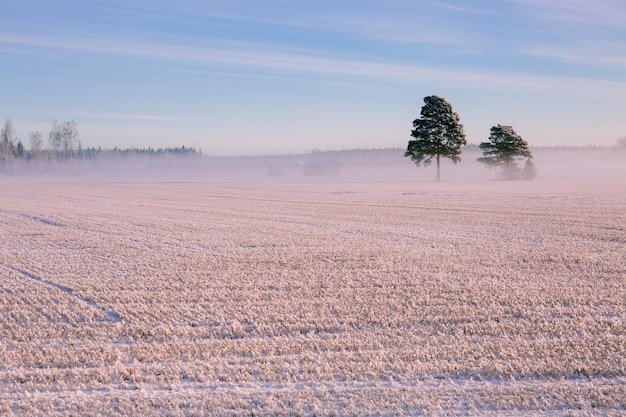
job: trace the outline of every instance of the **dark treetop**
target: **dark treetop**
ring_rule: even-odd
[[[453,111],[451,106],[444,98],[433,95],[424,98],[425,105],[421,108],[421,118],[413,121],[414,130],[410,133],[415,139],[409,141],[407,149],[404,155],[411,158],[418,166],[422,163],[425,167],[432,163],[433,157],[437,162],[438,167],[437,174],[439,180],[439,167],[440,157],[449,158],[455,163],[460,161],[461,146],[466,145],[465,135],[458,114]]]

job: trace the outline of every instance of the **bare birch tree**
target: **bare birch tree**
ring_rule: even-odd
[[[61,132],[63,151],[63,160],[67,157],[72,160],[74,156],[74,149],[78,140],[79,133],[74,120],[63,122],[61,126]]]
[[[0,132],[0,160],[9,161],[13,159],[13,149],[14,145],[13,143],[15,136],[13,125],[11,120],[7,118]]]
[[[30,145],[30,150],[33,157],[36,158],[40,157],[43,149],[43,143],[42,134],[38,131],[33,131],[29,133]]]
[[[54,158],[56,157],[61,149],[63,140],[62,141],[61,128],[56,120],[54,120],[51,129],[49,133],[48,141],[52,156]]]

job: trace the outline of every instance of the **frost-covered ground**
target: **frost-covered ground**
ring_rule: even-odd
[[[0,414],[33,415],[429,415],[450,414],[489,415],[625,415],[626,404],[626,178],[565,179],[557,177],[524,182],[472,180],[436,183],[293,178],[224,183],[38,182],[2,181],[0,188]]]

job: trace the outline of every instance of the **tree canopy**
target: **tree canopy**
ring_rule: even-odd
[[[490,168],[502,167],[502,174],[505,179],[531,179],[535,177],[536,171],[532,161],[532,154],[526,141],[510,126],[504,126],[499,124],[492,127],[488,142],[482,142],[479,146],[483,153],[483,157],[476,159]],[[517,163],[525,160],[524,168],[519,168]]]
[[[466,144],[465,134],[458,114],[453,111],[451,105],[442,97],[432,95],[424,98],[425,105],[421,108],[421,117],[413,121],[413,129],[411,134],[415,139],[409,141],[404,156],[412,159],[417,166],[423,165],[428,166],[435,160],[437,164],[437,182],[440,178],[440,158],[447,158],[456,163],[460,161],[461,146]]]

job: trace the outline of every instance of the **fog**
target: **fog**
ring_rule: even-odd
[[[440,415],[445,409],[456,415],[617,414],[624,409],[626,356],[625,256],[626,152],[614,149],[533,149],[538,176],[533,180],[505,181],[476,161],[481,154],[468,148],[457,166],[444,159],[438,184],[435,165],[417,168],[399,149],[311,153],[300,155],[224,158],[171,155],[139,155],[53,162],[43,158],[6,165],[0,177],[0,334],[2,358],[0,414],[55,415],[161,415],[165,414],[256,415]]]
[[[418,166],[403,156],[403,149],[391,149],[314,152],[305,154],[242,157],[180,156],[169,155],[153,156],[138,155],[108,156],[85,160],[76,160],[61,162],[45,160],[23,161],[6,164],[0,170],[0,180],[78,181],[201,182],[386,182],[434,182],[436,174],[435,162],[428,167]],[[584,148],[532,148],[534,164],[537,170],[535,181],[563,178],[579,179],[584,178],[626,178],[626,148],[613,148],[588,147]],[[444,158],[441,164],[441,182],[494,181],[501,180],[500,169],[490,169],[476,161],[482,154],[476,150],[465,150],[461,155],[462,162],[455,164]]]

